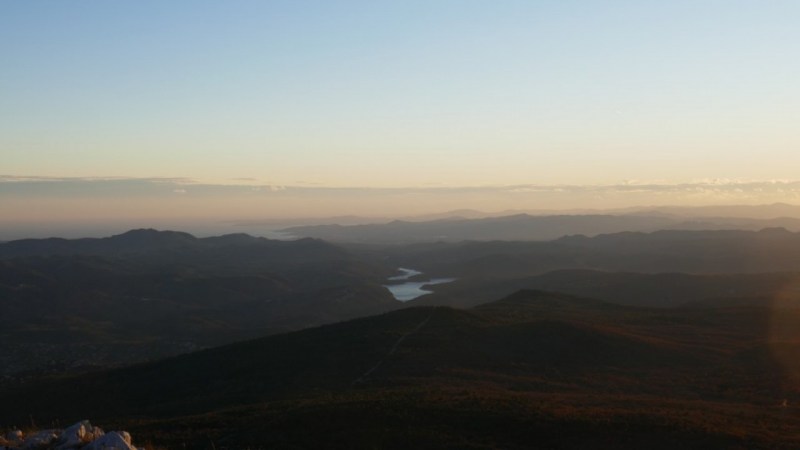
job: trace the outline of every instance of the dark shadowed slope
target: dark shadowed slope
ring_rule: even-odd
[[[198,239],[185,233],[137,230],[109,238],[70,240],[54,239],[14,241],[0,246],[0,376],[25,377],[38,373],[71,370],[107,364],[129,363],[224,343],[389,311],[401,306],[381,284],[389,271],[365,261],[340,248],[318,240],[274,241],[243,235]]]
[[[410,303],[417,306],[428,305],[469,307],[488,302],[521,289],[537,289],[596,298],[613,303],[636,306],[669,307],[748,305],[791,307],[800,306],[800,273],[787,272],[756,274],[706,274],[660,273],[656,274],[573,269],[555,271],[533,276],[516,278],[490,277],[469,277],[436,287],[435,293],[414,300]]]
[[[521,291],[503,300],[468,311],[439,308],[413,308],[364,319],[241,343],[121,370],[37,384],[0,395],[2,404],[23,405],[0,411],[0,424],[27,419],[32,412],[40,421],[86,417],[127,426],[141,435],[176,445],[289,448],[307,447],[346,448],[380,447],[499,448],[763,448],[800,446],[800,427],[794,402],[800,399],[793,367],[769,348],[796,349],[797,333],[785,325],[800,320],[798,311],[784,311],[778,319],[782,335],[771,335],[775,319],[765,308],[724,308],[712,310],[656,310],[618,306],[599,301],[537,291]]]

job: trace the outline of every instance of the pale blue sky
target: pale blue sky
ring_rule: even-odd
[[[800,158],[800,26],[800,1],[464,1],[35,1],[0,0],[0,174],[18,176],[86,177],[183,177],[222,184],[244,176],[268,184],[340,186],[445,186],[618,183],[624,180],[675,183],[707,178],[755,179],[795,179]]]

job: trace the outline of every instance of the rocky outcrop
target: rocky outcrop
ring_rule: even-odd
[[[140,450],[132,444],[131,435],[125,431],[114,431],[106,433],[100,428],[92,425],[87,419],[74,424],[64,429],[49,429],[26,433],[19,430],[10,431],[4,437],[0,437],[0,450],[107,450]]]

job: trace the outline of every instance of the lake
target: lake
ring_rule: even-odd
[[[402,283],[396,283],[384,285],[392,294],[398,300],[404,302],[434,292],[423,287],[447,283],[457,280],[454,278],[432,278],[432,279],[420,281],[406,281]],[[403,281],[421,274],[422,272],[406,268],[399,268],[400,275],[390,277],[387,281]]]

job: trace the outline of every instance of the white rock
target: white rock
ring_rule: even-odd
[[[96,439],[81,449],[84,450],[137,450],[131,443],[131,437],[129,433],[125,431],[118,432],[116,431],[112,431]]]
[[[59,438],[59,430],[41,430],[30,435],[25,438],[20,448],[26,450],[38,449],[44,447],[49,447]]]
[[[66,450],[80,447],[94,439],[93,427],[88,420],[83,420],[64,429],[60,436],[56,450]]]
[[[106,433],[98,426],[93,426],[92,428],[87,430],[87,434],[86,437],[88,441],[92,441],[101,437]]]
[[[21,430],[12,430],[7,433],[5,437],[6,441],[10,444],[18,443],[22,442],[24,436]]]

